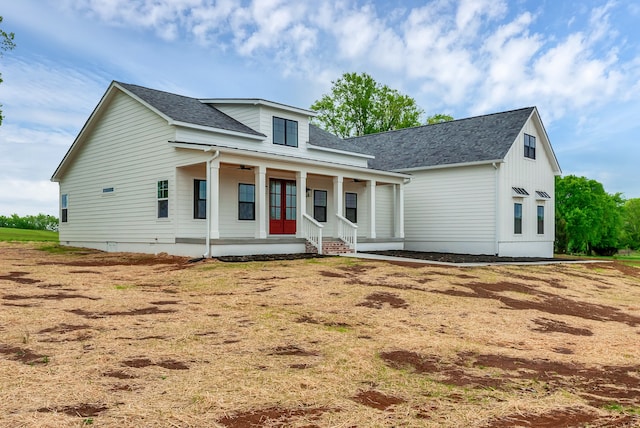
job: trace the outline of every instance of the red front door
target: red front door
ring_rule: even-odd
[[[270,203],[269,234],[296,234],[296,181],[270,179]]]

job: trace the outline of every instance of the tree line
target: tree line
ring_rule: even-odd
[[[594,254],[608,256],[615,254],[619,249],[626,248],[636,250],[640,249],[640,198],[636,198],[625,200],[621,193],[610,194],[606,192],[602,184],[595,180],[571,175],[556,178],[555,198],[556,202],[556,234],[555,253]]]
[[[0,215],[0,227],[23,229],[40,230],[46,230],[57,231],[59,222],[57,217],[40,213],[37,215],[27,215],[23,217],[13,214],[9,217]]]

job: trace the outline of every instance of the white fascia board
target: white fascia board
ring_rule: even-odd
[[[310,149],[334,153],[347,155],[369,159],[375,159],[375,156],[353,152],[342,150],[322,147],[310,144],[307,144],[307,148]]]
[[[201,151],[210,148],[218,150],[222,153],[245,155],[249,154],[252,156],[263,159],[281,161],[284,159],[301,164],[316,166],[320,166],[345,169],[358,172],[390,177],[406,179],[410,179],[411,175],[399,172],[379,170],[331,162],[316,160],[295,156],[279,154],[274,154],[244,149],[216,144],[212,145],[200,143],[194,143],[175,141],[169,141],[170,145],[176,148],[195,150]]]
[[[312,117],[314,117],[318,114],[314,111],[292,106],[267,100],[255,98],[213,98],[209,99],[199,99],[200,102],[207,104],[216,104],[223,105],[221,104],[238,105],[262,105],[282,110],[284,110]]]
[[[222,129],[222,128],[209,127],[201,125],[192,124],[187,122],[169,120],[168,124],[182,127],[206,131],[209,132],[227,135],[240,137],[252,139],[256,140],[261,141],[265,140],[266,136],[264,135],[257,135],[234,131]]]
[[[398,172],[404,172],[409,173],[419,171],[428,170],[443,169],[447,168],[460,167],[474,166],[485,165],[505,163],[503,159],[497,159],[495,160],[477,161],[473,162],[459,163],[439,165],[418,167],[398,169],[394,170]]]

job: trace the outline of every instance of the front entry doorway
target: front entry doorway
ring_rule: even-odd
[[[297,198],[296,193],[296,182],[291,180],[271,179],[269,189],[270,208],[269,225],[269,234],[296,234],[296,202]]]

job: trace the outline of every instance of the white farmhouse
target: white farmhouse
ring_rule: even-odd
[[[198,99],[113,81],[51,178],[60,185],[60,243],[109,251],[158,252],[190,256],[213,256],[317,251],[325,253],[396,249],[542,257],[553,256],[554,226],[554,176],[561,172],[536,108],[530,108],[343,140],[309,123],[315,112],[260,99]]]
[[[374,170],[366,164],[372,157],[310,124],[312,111],[259,99],[197,99],[113,81],[53,175],[60,188],[60,240],[62,244],[106,250],[214,256],[234,254],[295,253],[311,249],[334,252],[373,249],[401,249],[403,245],[403,189],[409,178],[407,174]]]

